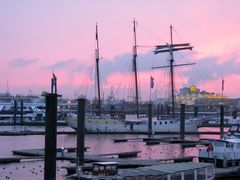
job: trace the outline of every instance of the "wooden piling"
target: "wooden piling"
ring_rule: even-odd
[[[14,100],[14,111],[13,124],[16,125],[16,121],[17,117],[16,119],[17,113],[17,102],[15,98]]]
[[[84,137],[85,115],[85,104],[86,100],[82,98],[78,99],[78,106],[77,123],[77,162],[77,166],[81,164],[83,164],[84,160]]]
[[[194,117],[198,117],[198,106],[194,106]]]
[[[21,103],[20,109],[21,107],[20,116],[20,123],[23,124],[23,100],[20,101]]]
[[[57,118],[57,94],[46,94],[46,113],[45,132],[45,149],[44,174],[44,180],[55,180],[56,178],[56,146],[57,134],[56,132],[57,128],[56,124]]]
[[[148,133],[150,137],[152,134],[152,105],[150,102],[148,105]]]
[[[224,130],[224,107],[222,104],[220,107],[220,134],[221,140],[223,138]]]
[[[181,104],[180,120],[180,139],[183,140],[185,139],[185,104]]]

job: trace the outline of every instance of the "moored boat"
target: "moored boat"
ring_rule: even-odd
[[[210,143],[209,144],[206,149],[202,150],[199,150],[199,162],[209,162],[214,163],[216,167],[221,167],[236,166],[240,165],[240,139],[233,138],[222,140],[215,140],[211,139],[206,141]]]
[[[96,109],[98,116],[91,116],[86,113],[85,129],[90,132],[148,132],[148,117],[141,118],[140,115],[139,101],[138,82],[137,67],[136,63],[137,53],[136,28],[136,23],[134,19],[133,26],[134,37],[133,56],[133,66],[135,89],[135,99],[134,99],[136,115],[133,116],[127,115],[123,119],[123,117],[112,118],[110,115],[106,115],[102,114],[102,109],[100,88],[99,69],[99,58],[100,60],[99,51],[98,31],[98,27],[96,24],[96,47],[95,51],[96,59],[96,66],[97,104]],[[157,131],[162,132],[180,132],[180,121],[175,112],[175,104],[176,106],[174,91],[174,66],[181,66],[192,65],[196,63],[179,64],[175,65],[174,63],[173,52],[177,51],[186,50],[192,50],[193,47],[188,43],[178,44],[173,43],[172,30],[172,26],[170,26],[170,34],[171,42],[163,45],[157,45],[155,51],[154,49],[154,54],[165,53],[165,52],[170,54],[170,65],[165,67],[170,67],[170,71],[171,79],[170,83],[171,87],[171,102],[172,112],[171,117],[165,118],[152,118],[152,131],[155,132]],[[194,118],[189,118],[185,120],[185,127],[186,131],[191,132],[196,132],[198,125],[205,119],[202,117],[198,117]],[[66,120],[67,124],[72,128],[77,129],[77,115],[73,113],[68,113]],[[155,67],[152,69],[159,68],[163,68],[161,67]],[[150,96],[150,102],[151,100],[151,94]],[[170,115],[170,109],[169,112]]]
[[[100,117],[96,118],[96,117],[87,116],[85,122],[85,130],[89,132],[148,132],[148,119],[147,117],[139,119],[134,115],[128,115],[127,114],[126,119],[111,119],[110,116]],[[180,130],[180,122],[178,119],[174,119],[170,118],[162,119],[153,118],[152,121],[152,128],[153,132],[179,132]],[[186,132],[193,132],[197,131],[197,126],[205,119],[197,117],[199,118],[195,118],[187,119],[185,122],[185,126]],[[77,128],[77,115],[72,113],[67,115],[66,121],[69,126],[76,130]]]

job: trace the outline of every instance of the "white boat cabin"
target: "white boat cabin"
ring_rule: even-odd
[[[209,144],[206,149],[202,150],[199,150],[199,161],[202,162],[210,162],[214,163],[216,167],[225,167],[230,166],[239,165],[240,159],[240,139],[232,138],[233,139],[217,140],[208,140]]]

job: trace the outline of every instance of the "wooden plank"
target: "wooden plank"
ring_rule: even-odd
[[[20,162],[21,158],[15,157],[3,157],[5,158],[0,158],[0,164],[12,163],[19,162]]]
[[[142,152],[140,151],[132,151],[128,152],[120,152],[112,153],[100,154],[96,156],[109,156],[116,155],[120,158],[131,157],[136,157],[138,153]]]
[[[192,161],[194,157],[193,156],[189,156],[187,157],[182,157],[172,158],[160,159],[157,161],[166,161],[181,162],[187,162]]]

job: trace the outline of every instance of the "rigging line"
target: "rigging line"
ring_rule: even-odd
[[[201,72],[202,71],[198,71],[195,67],[195,69],[199,74],[202,78],[203,80],[204,78],[207,82],[209,79],[203,76]],[[219,87],[215,85],[215,88],[217,88]]]
[[[161,92],[160,97],[163,98],[164,96],[163,92],[164,94],[165,90],[164,92],[164,85],[162,84],[164,84],[162,80],[161,82],[161,79],[164,80],[164,77],[160,78],[159,79],[159,83],[160,87],[159,85],[160,89],[160,94]]]
[[[165,44],[167,43],[158,35],[152,32],[143,26],[141,25],[139,25],[139,27],[150,34],[155,38],[159,39],[161,41]]]
[[[190,59],[195,59],[193,58],[187,58],[185,54],[193,54],[192,53],[192,51],[188,51],[186,52],[185,50],[184,54],[182,51],[178,51],[174,53],[178,55],[179,55],[184,59],[185,59],[187,63],[189,63],[191,62],[187,60]],[[193,55],[191,55],[191,56],[192,56]],[[195,61],[196,60],[194,60],[194,61]]]
[[[127,80],[127,89],[126,93],[125,91],[128,102],[129,100],[132,101],[132,87],[131,89],[132,85],[132,78],[133,78],[131,73],[129,73],[129,78]]]
[[[111,23],[107,23],[103,24],[101,23],[98,25],[103,27],[106,26],[113,26],[117,25],[130,23],[130,21],[118,21],[120,22]],[[131,23],[132,23],[132,22],[131,21]]]
[[[163,77],[159,79],[159,80],[161,84],[161,98],[163,98],[164,99],[166,95],[166,85],[165,87],[166,84],[164,82],[166,77],[165,76],[165,72],[166,71],[162,70],[164,72],[163,75],[162,73]],[[162,80],[162,81],[161,82],[161,80]]]
[[[127,61],[127,62],[124,69],[128,69],[126,70],[125,70],[121,80],[119,83],[118,89],[119,89],[123,81],[123,79],[125,79],[128,74],[126,73],[130,71],[129,70],[128,68],[130,67],[130,61]],[[124,94],[124,93],[123,92],[123,94]]]
[[[173,25],[173,30],[178,38],[179,38],[181,42],[185,42],[185,41],[182,36],[178,33],[175,27]]]
[[[202,72],[206,75],[209,80],[213,80],[213,79],[209,74],[206,70],[205,72],[205,68],[202,67],[200,63],[199,62],[198,66]]]
[[[129,60],[128,63],[127,72],[125,73],[129,72],[129,77],[127,79],[127,87],[126,96],[128,101],[129,99],[130,98],[131,98],[132,94],[130,93],[132,93],[132,89],[129,87],[132,87],[132,77],[133,79],[132,75],[131,70],[132,72],[132,67],[131,60]],[[131,99],[129,100],[133,100]]]
[[[208,72],[206,68],[202,68],[200,64],[198,62],[197,66],[198,64],[200,68],[203,72],[204,73],[206,73],[206,76],[210,79],[208,80],[213,80],[215,79],[211,78],[212,77],[208,75],[211,73]],[[179,39],[183,40],[183,39],[180,34],[179,34],[175,28],[174,29],[173,27],[174,31],[179,38]],[[214,83],[217,88],[219,86],[215,84],[217,83]],[[181,53],[180,53],[181,55],[183,54]]]
[[[141,95],[142,97],[141,90],[141,81],[140,76],[139,72],[140,74],[139,66],[140,68],[139,63],[138,63],[136,64],[137,68],[137,78],[139,83],[138,84],[138,88],[137,86],[138,90],[138,95],[139,93],[138,97],[140,103],[141,101]],[[139,62],[139,58],[138,61]]]
[[[166,98],[170,98],[168,97],[169,89],[168,88],[169,86],[167,82],[169,82],[169,72],[166,70],[164,70],[164,82],[165,80],[164,85],[164,94],[163,98],[168,99]]]
[[[84,74],[84,76],[81,81],[82,83],[80,84],[88,84],[84,82],[88,82],[86,81],[87,77],[88,73],[89,75],[88,71],[91,69],[91,65]],[[79,89],[79,93],[81,93],[83,91],[84,87],[84,86],[82,85],[80,85]],[[89,85],[88,85],[86,86],[85,87],[86,88],[88,88]],[[85,91],[85,93],[87,97],[87,93]],[[83,92],[83,94],[84,94],[84,93]]]
[[[199,73],[201,73],[201,77],[205,77],[202,79],[209,80],[213,80],[215,79],[211,78],[212,77],[208,75],[210,74],[207,70],[208,69],[206,68],[201,67],[200,63],[196,63],[197,66],[199,66],[199,70],[201,71],[198,71],[194,66],[193,69],[194,69]],[[180,55],[185,58],[185,56],[183,55],[184,54],[179,52]],[[217,88],[219,86],[214,82],[214,84]],[[188,59],[187,62],[189,62]],[[206,69],[205,71],[204,69],[205,69]]]
[[[84,76],[81,80],[80,87],[79,86],[79,90],[80,92],[82,88],[81,83],[82,85],[85,81],[86,75],[89,68],[89,66],[84,74]],[[90,67],[91,67],[91,66],[90,65]]]
[[[164,76],[163,77],[157,76],[159,77],[158,80],[160,95],[161,98],[164,98],[165,94],[163,93],[167,92],[164,90],[166,90],[165,85],[164,81],[165,83],[165,77],[166,79],[165,75],[165,71],[164,70],[160,71],[162,70],[157,70],[162,73],[160,74]],[[164,74],[161,72],[164,71]]]
[[[168,93],[168,97],[170,100],[171,96],[171,87],[170,83],[167,83]],[[170,72],[168,72],[168,78],[169,78],[168,82],[171,82],[171,79]],[[175,81],[174,83],[174,90],[175,88]],[[174,95],[175,95],[175,94],[174,93]]]
[[[174,76],[179,78],[179,81],[176,81],[175,79],[175,85],[178,83],[184,85],[185,84],[184,79],[182,75],[179,71],[176,70],[175,72],[176,76]],[[177,86],[175,88],[177,91]],[[180,89],[179,87],[178,89]]]
[[[125,96],[125,91],[124,93],[125,89],[124,91],[124,86],[122,82],[123,82],[123,79],[126,79],[127,75],[126,71],[125,73],[124,71],[122,78],[121,76],[121,79],[117,86],[117,90],[116,91],[118,92],[119,91],[123,92],[122,95]],[[120,94],[122,93],[117,93],[119,94]]]
[[[219,83],[218,85],[215,81],[214,83],[216,88],[219,88]],[[211,74],[210,73],[209,70],[208,72],[206,68],[207,73]],[[213,78],[209,79],[212,80],[216,80]]]
[[[149,22],[139,21],[143,24],[148,24],[160,27],[161,28],[167,28],[165,27],[169,28],[169,24],[167,25],[160,24],[156,23]]]
[[[200,64],[197,65],[201,68],[199,69],[203,69],[201,70],[206,73],[206,75],[210,78],[208,79],[212,80],[216,87],[219,87],[219,85],[217,85],[217,83],[213,81],[216,80],[212,78],[208,75],[211,74],[204,70],[207,68],[202,68]]]
[[[91,75],[90,76],[91,79],[93,69],[94,67],[94,65],[91,65],[87,70],[87,72],[84,77],[84,82],[86,82],[87,76],[87,75]],[[88,85],[85,87],[85,92],[87,98],[88,95],[88,91],[89,93],[88,89],[90,85],[86,83]]]
[[[166,82],[170,81],[169,80],[168,78],[169,78],[167,70],[163,70],[163,74],[164,76],[162,84],[162,90],[163,90],[162,94],[162,98],[167,99],[168,97],[168,93],[169,89],[168,91],[168,86]]]
[[[211,74],[207,69],[207,68],[202,67],[201,63],[198,64],[198,65],[203,72],[208,76],[210,80],[213,80],[213,77],[212,79]]]
[[[131,24],[129,24],[125,27],[124,28],[123,30],[122,30],[112,38],[109,40],[103,43],[102,44],[100,47],[101,50],[106,47],[106,46],[112,42],[116,39],[122,34],[129,28],[130,28]]]
[[[121,87],[122,85],[122,81],[125,76],[125,71],[121,77],[120,81],[116,84],[117,88],[115,91],[118,92],[118,91]]]
[[[207,69],[206,68],[202,68],[200,65],[200,63],[195,63],[199,66],[200,70],[204,73],[202,74],[207,77],[206,80],[214,80],[208,75],[211,74],[203,69]],[[184,54],[180,52],[177,53],[184,58],[184,60],[185,58],[187,62],[189,62]],[[216,86],[216,83],[215,84]]]
[[[204,81],[205,80],[209,80],[208,76],[207,78],[206,75],[200,70],[199,70],[195,67],[192,68],[196,71],[197,71]]]
[[[154,45],[137,45],[138,48],[154,48],[156,46]]]
[[[186,52],[184,53],[180,51],[176,52],[179,53],[181,55],[182,55],[183,58],[186,59],[187,62],[189,63],[188,59],[192,59],[193,61],[197,61],[196,58],[193,57],[193,54],[194,50],[190,50],[192,51],[187,51],[189,55],[190,54],[191,57],[190,58],[186,58],[185,53],[186,55]],[[175,33],[180,40],[182,42],[186,42],[182,37],[177,31],[175,27],[173,27],[173,29]]]
[[[89,73],[88,73],[90,76],[91,78],[92,74],[93,70],[94,72],[94,67],[96,66],[92,65],[90,69],[89,67]],[[90,92],[87,90],[91,87],[90,86],[89,84],[87,87],[86,85],[86,90],[85,93],[87,97],[88,95],[88,91],[90,95]]]

